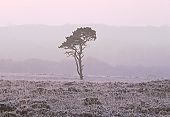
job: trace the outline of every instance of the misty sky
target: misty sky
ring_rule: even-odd
[[[95,47],[91,46],[89,50],[88,56],[92,55],[98,59],[104,60],[110,64],[117,65],[148,65],[152,66],[156,65],[161,66],[170,66],[169,62],[170,56],[170,29],[165,27],[170,25],[170,0],[0,0],[0,59],[12,59],[17,60],[33,58],[39,58],[51,60],[62,60],[65,56],[62,51],[60,55],[57,46],[66,39],[64,37],[69,35],[76,28],[69,28],[70,25],[64,25],[65,24],[77,24],[80,26],[90,24],[102,24],[113,25],[112,29],[109,25],[106,30],[99,26],[97,32],[99,37],[95,43]],[[53,27],[37,27],[34,25],[30,27],[23,24],[34,24],[57,25],[63,25],[67,27],[59,27],[59,29]],[[119,29],[118,27],[114,29],[114,26],[142,26],[147,29],[129,30],[125,28]],[[13,27],[10,25],[24,25],[23,27]],[[157,27],[152,29],[150,26]],[[7,28],[2,26],[10,26]],[[111,50],[107,52],[104,50]]]
[[[156,26],[165,25],[170,25],[170,0],[0,0],[0,26],[12,25],[31,24],[47,24],[51,25],[74,24],[90,24],[94,23],[97,24],[102,23],[100,24],[117,25],[152,25]]]

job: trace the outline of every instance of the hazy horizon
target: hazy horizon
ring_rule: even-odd
[[[170,39],[169,41],[170,35],[170,27],[165,26],[159,27],[154,27],[150,26],[146,27],[128,27],[124,26],[120,27],[103,25],[95,25],[91,26],[97,31],[97,41],[89,43],[87,48],[85,51],[85,58],[92,57],[103,61],[113,66],[121,65],[134,66],[170,66],[169,60],[170,58]],[[61,61],[64,59],[72,59],[65,56],[64,50],[58,49],[58,46],[65,40],[65,36],[69,36],[73,30],[77,29],[77,26],[71,25],[56,26],[36,25],[24,25],[20,26],[16,26],[0,27],[0,38],[1,42],[0,44],[1,48],[0,53],[0,59],[6,59],[23,60],[32,58],[36,58],[45,60],[56,61]]]
[[[43,0],[0,0],[0,49],[0,59],[7,59],[22,60],[31,58],[35,58],[53,61],[60,61],[68,58],[64,55],[64,51],[57,48],[65,39],[65,37],[70,35],[78,27],[85,26],[89,26],[97,31],[97,39],[95,42],[89,43],[84,57],[90,57],[98,59],[114,66],[118,65],[147,66],[170,66],[169,59],[170,61],[170,1],[168,0],[85,0]]]

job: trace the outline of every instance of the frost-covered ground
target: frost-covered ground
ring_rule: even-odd
[[[64,80],[62,81],[55,81],[53,80],[49,81],[45,80],[43,81],[35,80],[37,81],[29,80],[30,81],[22,80],[9,80],[4,80],[6,76],[1,76],[0,85],[0,117],[170,117],[170,80],[159,80],[147,82],[136,83],[110,82],[111,81],[103,82],[97,82],[73,80],[69,81]]]
[[[0,79],[11,80],[22,80],[33,81],[31,80],[38,81],[70,81],[79,81],[79,80],[78,76],[69,74],[63,74],[47,73],[49,74],[43,73],[0,73]],[[124,82],[135,83],[146,82],[156,80],[161,80],[170,79],[170,77],[160,77],[152,75],[145,76],[103,76],[99,75],[97,76],[93,75],[89,75],[84,77],[84,81],[97,82]]]

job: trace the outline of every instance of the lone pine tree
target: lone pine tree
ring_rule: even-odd
[[[83,68],[82,59],[84,56],[84,51],[87,45],[87,42],[91,41],[95,41],[96,39],[96,31],[91,29],[90,27],[82,27],[84,28],[80,27],[82,28],[77,28],[76,30],[71,33],[73,34],[68,37],[66,37],[66,41],[62,43],[62,45],[58,47],[60,48],[64,48],[66,50],[65,54],[69,56],[72,56],[74,59],[76,64],[76,68],[77,72],[80,77],[81,81],[83,78]]]

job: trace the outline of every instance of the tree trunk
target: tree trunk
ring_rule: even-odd
[[[79,71],[80,75],[79,73],[80,79],[81,80],[83,80],[83,69],[82,62],[82,58],[80,58],[79,63]]]
[[[74,57],[76,65],[77,72],[80,78],[80,80],[83,80],[83,70],[82,59],[81,54],[77,56],[76,57],[76,53],[73,57]]]
[[[80,49],[80,50],[78,53],[75,49],[75,52],[73,56],[75,60],[77,71],[78,74],[80,78],[80,80],[83,80],[83,67],[82,62],[83,54],[82,50],[83,51],[81,43],[79,47]]]
[[[79,73],[80,77],[80,80],[83,80],[83,69],[82,60],[82,56],[83,52],[81,51],[83,51],[82,46],[80,43],[80,47],[79,60],[79,67],[80,75]]]

